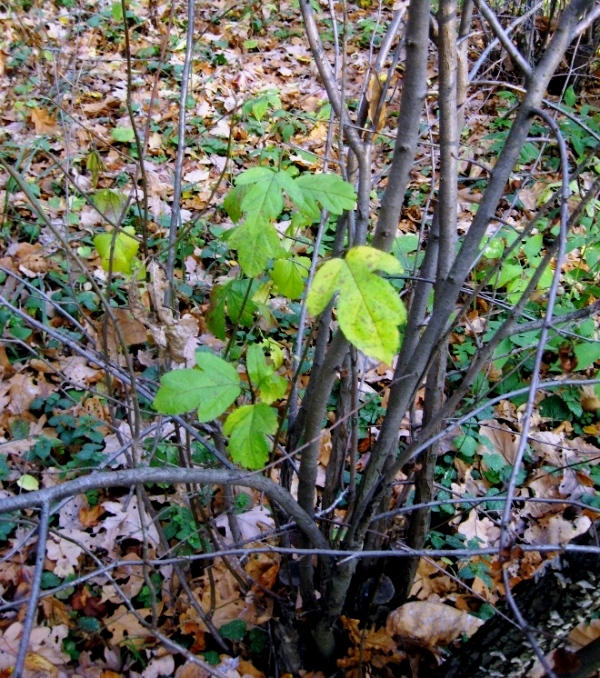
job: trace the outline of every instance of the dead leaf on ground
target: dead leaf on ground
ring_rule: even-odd
[[[352,645],[348,652],[348,656],[337,661],[339,668],[350,669],[364,663],[380,669],[389,663],[400,663],[406,658],[406,654],[397,648],[397,644],[385,628],[363,630],[359,628],[359,620],[342,616],[341,621],[344,628],[349,634]]]
[[[408,603],[391,612],[388,616],[386,628],[390,636],[396,636],[430,649],[449,644],[462,635],[471,636],[483,624],[482,620],[442,603],[421,601]]]
[[[153,639],[152,631],[147,629],[139,622],[138,618],[123,605],[120,605],[112,616],[104,620],[104,625],[111,635],[112,645],[119,645],[126,642],[130,646],[140,649],[146,645]],[[143,616],[144,610],[137,610]]]
[[[56,129],[56,120],[54,116],[49,113],[46,109],[41,109],[36,107],[31,109],[30,113],[31,119],[34,125],[36,134],[40,135],[52,132]]]

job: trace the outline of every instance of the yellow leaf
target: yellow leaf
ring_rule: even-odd
[[[39,481],[34,477],[28,474],[23,474],[17,481],[17,485],[23,489],[27,491],[35,491],[39,489]]]

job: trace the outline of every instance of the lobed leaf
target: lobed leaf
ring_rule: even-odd
[[[352,185],[345,181],[341,177],[331,174],[312,174],[306,173],[295,179],[295,183],[302,191],[304,199],[313,210],[318,208],[316,202],[330,212],[337,215],[342,214],[344,210],[350,210],[354,208],[356,201],[356,193]]]
[[[163,375],[160,386],[153,403],[154,408],[162,414],[181,414],[197,408],[199,422],[211,421],[221,415],[234,401],[240,393],[239,377],[234,367],[224,360],[210,353],[201,352],[196,355],[197,368],[176,370]]]
[[[304,291],[306,278],[307,278],[311,260],[306,257],[293,257],[289,259],[278,259],[275,263],[273,269],[270,273],[271,278],[277,287],[279,293],[291,299],[296,299],[300,297]]]
[[[112,271],[121,273],[128,274],[133,273],[133,266],[139,247],[139,243],[137,240],[126,233],[122,232],[115,234],[111,232],[97,235],[94,239],[94,244],[101,258],[102,267],[105,271],[111,269],[111,260],[112,262]]]
[[[229,444],[229,450],[233,460],[248,469],[262,469],[268,460],[269,452],[269,442],[267,436],[275,433],[277,429],[277,410],[264,403],[258,403],[251,405],[245,405],[232,412],[227,418],[223,427],[224,433],[230,437]]]
[[[332,259],[318,271],[307,297],[307,309],[314,316],[323,311],[335,293],[339,293],[337,306],[340,328],[348,340],[359,349],[368,355],[390,364],[399,347],[400,337],[398,326],[406,322],[406,310],[396,291],[389,282],[382,279],[374,271],[381,271],[391,274],[398,274],[402,272],[401,264],[391,255],[366,246],[350,249],[345,259]]]
[[[229,245],[238,252],[238,261],[243,271],[247,276],[252,277],[260,275],[266,268],[270,259],[275,258],[280,250],[279,237],[273,225],[269,223],[245,222],[237,227],[229,239]]]

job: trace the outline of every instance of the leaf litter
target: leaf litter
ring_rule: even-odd
[[[64,586],[45,596],[26,660],[26,671],[65,676],[98,668],[103,676],[204,675],[201,668],[158,651],[152,632],[138,619],[159,615],[159,627],[167,636],[181,630],[191,642],[192,652],[205,652],[209,630],[185,594],[171,565],[148,566],[144,560],[158,558],[163,542],[156,525],[162,505],[184,506],[183,498],[153,488],[147,496],[149,505],[139,506],[137,496],[100,492],[98,496],[73,498],[60,506],[47,546],[45,571],[54,577],[48,586]],[[30,46],[32,57],[18,73],[2,52],[3,82],[31,89],[27,79],[47,60],[44,49],[59,50],[62,64],[76,64],[80,75],[65,112],[74,134],[64,137],[65,109],[49,110],[42,88],[33,91],[34,103],[24,108],[14,85],[2,87],[3,140],[30,148],[43,137],[49,154],[33,154],[23,173],[32,184],[39,180],[41,205],[52,215],[57,233],[76,235],[74,246],[102,220],[91,205],[54,199],[51,182],[62,180],[50,153],[75,153],[87,159],[87,175],[82,163],[72,166],[73,180],[81,189],[122,182],[126,199],[145,200],[134,181],[137,169],[124,148],[132,139],[131,122],[125,112],[127,72],[121,49],[105,32],[116,4],[102,3],[88,14],[87,31],[79,32],[77,13],[47,3],[30,14],[6,16],[6,44],[11,55],[22,40]],[[305,43],[298,18],[287,3],[281,4],[291,37],[279,39],[264,31],[256,36],[248,16],[231,19],[232,9],[217,1],[200,18],[202,42],[209,49],[193,63],[191,116],[203,122],[191,133],[182,176],[191,189],[183,194],[180,215],[183,224],[208,207],[214,188],[221,198],[225,189],[217,183],[227,164],[220,148],[202,148],[203,138],[226,141],[232,136],[251,145],[256,137],[231,117],[250,96],[258,100],[250,110],[259,119],[263,93],[275,88],[285,111],[318,113],[325,98]],[[38,440],[63,444],[55,409],[42,413],[32,405],[69,392],[95,391],[102,395],[106,375],[91,359],[46,347],[40,335],[17,337],[32,350],[17,363],[6,358],[7,343],[0,344],[0,425],[2,452],[9,461],[3,483],[11,483],[27,472],[37,475],[45,487],[65,477],[64,469],[36,463],[48,459]],[[182,64],[183,27],[176,21],[167,36],[168,6],[142,3],[135,10],[142,22],[137,47],[141,68],[136,68],[132,99],[141,129],[150,113],[146,162],[148,208],[152,235],[163,236],[171,213],[174,124],[178,116],[178,70]],[[541,421],[530,437],[532,460],[522,492],[537,499],[514,512],[511,530],[528,544],[563,544],[585,531],[599,514],[591,508],[564,515],[569,503],[595,494],[600,449],[587,439]],[[376,668],[406,660],[397,638],[432,651],[477,628],[470,599],[446,565],[432,567],[422,559],[412,595],[418,599],[390,613],[386,627],[363,632],[354,619],[340,619],[352,645],[340,667],[350,671],[363,661]],[[217,629],[239,620],[254,628],[270,621],[280,565],[276,554],[251,554],[237,577],[223,558],[190,577],[191,595]],[[161,304],[159,318],[149,316],[147,299],[130,291],[127,305],[114,310],[127,347],[145,346],[150,335],[160,354],[137,352],[139,369],[155,364],[166,354],[189,367],[194,363],[196,348],[219,341],[191,311],[176,320]],[[486,497],[493,486],[492,473],[513,462],[520,428],[519,416],[506,402],[497,405],[496,418],[479,422],[476,466],[457,458],[454,497]],[[85,468],[95,453],[114,468],[126,466],[125,454],[114,456],[119,448],[135,438],[145,459],[158,452],[143,448],[144,437],[91,400],[61,409],[74,419],[91,410],[97,426],[80,434],[67,454],[56,447],[59,458],[82,454],[76,468]],[[52,293],[61,287],[54,276],[63,264],[55,234],[42,229],[46,244],[10,241],[0,260],[1,267],[30,281],[43,280]],[[323,120],[311,120],[287,140],[300,166],[319,166],[314,154],[323,149],[327,129]],[[474,509],[464,510],[451,522],[457,533],[481,546],[497,545],[498,522]],[[240,512],[241,535],[250,553],[254,545],[267,543],[275,524],[258,497],[254,506]],[[4,558],[0,571],[3,594],[27,595],[32,567],[13,557]],[[3,616],[0,641],[0,670],[13,666],[22,627],[19,614]],[[83,308],[98,348],[105,342],[109,356],[124,365],[120,338],[93,311]],[[483,599],[494,604],[501,589],[499,564],[494,559],[486,564],[491,581],[475,576],[470,587]],[[75,631],[74,609],[100,621],[101,633],[90,633],[72,655],[64,651]],[[215,284],[198,250],[187,255],[185,283]],[[263,675],[246,659],[221,655],[214,666],[229,676]],[[2,197],[22,222],[36,221],[24,193],[3,189]],[[531,577],[540,563],[529,553],[511,565],[513,582]],[[33,553],[35,538],[21,526],[8,541],[10,552],[18,547],[24,555]],[[366,63],[359,49],[350,59],[348,85],[351,93],[358,88]],[[392,376],[389,367],[380,365],[368,374],[375,393],[385,393]],[[156,80],[152,61],[169,39],[173,48]],[[234,542],[225,512],[210,521],[224,534],[223,544]],[[518,191],[525,210],[534,209],[539,198],[538,188]],[[473,336],[485,332],[486,320],[475,312],[465,324]],[[169,539],[170,550],[188,553],[183,528]],[[469,228],[468,204],[479,201],[477,191],[462,192],[466,205],[461,224]],[[120,654],[125,647],[145,659],[132,670]],[[156,267],[153,274],[155,299],[161,298],[167,286]],[[57,329],[67,327],[48,303],[46,322]],[[98,280],[105,279],[98,257],[90,252],[86,257]],[[16,291],[13,277],[7,276],[1,286],[7,298]],[[596,392],[584,394],[588,411],[598,410]],[[473,139],[485,134],[489,120],[483,113]],[[113,583],[94,573],[101,563],[107,565]],[[122,598],[131,601],[142,595],[134,615]],[[101,163],[90,162],[92,148],[103,154]],[[69,578],[94,575],[68,588]],[[214,11],[224,12],[219,25],[210,20]],[[215,222],[226,228],[232,225],[216,213]],[[193,530],[205,540],[204,525],[195,525]],[[171,427],[161,433],[166,440],[175,433]],[[158,606],[151,611],[151,586]],[[236,276],[235,261],[226,275]],[[174,611],[161,602],[174,600]],[[357,7],[358,18],[369,13]],[[152,585],[153,574],[162,580]]]

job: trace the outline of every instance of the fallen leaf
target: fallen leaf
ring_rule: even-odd
[[[484,622],[480,619],[442,603],[423,601],[418,601],[405,604],[390,613],[387,618],[386,629],[390,636],[397,636],[427,648],[432,648],[449,644],[462,635],[471,636]]]
[[[113,645],[119,645],[126,642],[128,646],[140,649],[146,645],[152,637],[152,632],[144,627],[133,613],[129,612],[125,606],[121,605],[117,609],[112,616],[104,621],[104,625],[111,635]],[[138,613],[142,614],[144,610],[138,610]]]
[[[56,126],[56,119],[45,109],[36,108],[30,110],[31,119],[35,127],[35,133],[40,135],[54,131]]]

